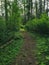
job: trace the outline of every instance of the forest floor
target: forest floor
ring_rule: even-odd
[[[28,32],[22,32],[23,37],[24,39],[24,43],[21,49],[20,50],[19,54],[17,55],[16,60],[12,65],[38,65],[36,63],[36,59],[35,54],[36,56],[35,51],[36,47],[35,40],[31,38],[31,37]]]

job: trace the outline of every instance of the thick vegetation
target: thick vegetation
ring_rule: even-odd
[[[21,43],[23,43],[23,39],[21,33],[20,32],[20,28],[21,22],[20,24],[21,20],[20,17],[21,19],[19,9],[17,3],[16,4],[17,0],[16,2],[14,1],[13,0],[12,6],[11,6],[9,6],[13,8],[8,10],[7,7],[6,5],[5,7],[5,16],[4,17],[0,16],[0,65],[11,65],[9,64],[13,62],[12,61],[16,56],[18,53],[20,49],[23,44]],[[7,4],[6,0],[5,0],[5,4],[7,5]],[[9,12],[7,11],[10,11],[11,10],[10,14]],[[10,5],[10,3],[8,4]],[[9,15],[7,14],[9,13]],[[15,8],[15,9],[14,10],[14,8]],[[16,12],[16,10],[17,10],[17,11]],[[12,13],[11,14],[11,12],[12,12]]]
[[[33,37],[32,38],[36,40],[36,50],[35,51],[36,53],[37,65],[49,65],[49,37],[42,36],[39,34],[35,33],[31,33],[29,34]]]
[[[22,45],[23,41],[22,37],[21,39],[13,40],[8,46],[1,48],[0,49],[0,65],[10,65],[15,58],[19,51]]]
[[[49,33],[49,19],[45,14],[43,15],[42,15],[40,19],[36,18],[28,22],[27,21],[26,28],[30,33],[31,31],[31,35],[36,41],[36,48],[37,46],[36,54],[36,58],[38,62],[36,63],[39,65],[49,65],[49,35],[48,37]]]
[[[44,15],[42,14],[40,18],[41,19],[36,18],[28,22],[27,21],[26,28],[28,31],[39,33],[42,34],[49,34],[49,17],[47,17],[45,13]]]
[[[23,30],[24,32],[24,27],[27,31],[31,32],[32,35],[30,36],[34,36],[33,37],[36,41],[37,46],[36,55],[38,63],[36,64],[41,65],[49,65],[49,43],[48,45],[49,41],[49,23],[48,10],[49,12],[48,5],[49,4],[48,0],[36,0],[38,1],[34,0],[36,1],[32,0],[12,0],[14,1],[10,0],[1,1],[3,0],[1,0],[0,3],[1,10],[0,8],[1,12],[0,13],[1,14],[0,17],[0,65],[10,65],[10,64],[15,57],[18,53],[22,45],[23,41],[23,39],[20,33],[22,33],[19,31]],[[48,8],[45,7],[46,5],[47,7]]]

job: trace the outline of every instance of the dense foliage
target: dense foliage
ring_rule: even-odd
[[[19,51],[22,46],[23,41],[22,37],[20,40],[20,38],[16,40],[14,40],[7,46],[3,48],[0,48],[0,65],[10,65],[15,58]],[[20,37],[20,36],[19,35],[19,37]]]
[[[37,65],[49,65],[49,35],[48,37],[49,33],[49,16],[48,18],[46,14],[43,15],[43,13],[40,18],[41,19],[36,18],[28,22],[27,21],[26,28],[30,33],[31,31],[31,35],[36,41],[36,53]]]
[[[20,28],[20,19],[21,17],[20,17],[20,12],[19,12],[19,9],[17,3],[15,3],[15,1],[12,3],[12,9],[9,15],[8,18],[7,17],[5,18],[4,17],[0,17],[0,46],[4,44],[10,40],[14,38],[15,35],[15,32],[18,32]],[[5,11],[8,9],[5,9]],[[16,11],[16,10],[18,10]],[[11,12],[13,12],[11,13]],[[5,3],[6,4],[6,3]],[[7,8],[7,7],[6,8]],[[15,8],[15,9],[14,8]],[[7,12],[6,12],[7,13]],[[7,15],[8,15],[8,14]],[[6,19],[7,18],[7,19]]]
[[[41,19],[36,18],[28,22],[27,21],[26,28],[28,31],[39,33],[42,34],[49,34],[49,17],[47,17],[45,13],[44,15],[42,14],[40,18]]]
[[[12,7],[9,1],[9,5],[7,5],[7,0],[5,0],[5,16],[0,16],[0,65],[10,65],[12,63],[13,59],[15,59],[16,55],[17,55],[21,47],[23,44],[22,44],[23,43],[23,39],[20,32],[20,25],[21,25],[21,17],[20,17],[20,11],[17,4],[17,1],[15,2],[15,0],[12,2]],[[8,9],[7,7],[9,7],[10,4],[10,8]],[[4,3],[4,2],[3,2]],[[6,5],[7,5],[7,6]]]
[[[44,1],[40,0],[35,1],[37,0],[33,1],[35,0],[12,0],[14,1],[8,0],[4,0],[6,1],[2,1],[0,2],[1,6],[1,11],[0,15],[1,13],[0,18],[0,65],[9,65],[13,59],[17,54],[19,50],[20,49],[23,42],[23,40],[21,36],[20,31],[23,30],[23,32],[25,27],[26,29],[27,30],[32,33],[33,38],[36,39],[37,46],[35,47],[37,47],[36,54],[37,59],[38,63],[36,64],[41,65],[49,65],[49,43],[48,45],[49,41],[49,35],[48,37],[49,33],[49,23],[48,10],[49,12],[48,5],[48,0],[42,0]],[[40,35],[40,34],[45,36],[46,37],[40,36]],[[45,3],[47,7],[45,10]],[[23,23],[24,25],[25,26],[22,25]],[[22,6],[22,10],[21,8]],[[20,15],[21,13],[21,17]],[[20,33],[20,37],[19,35]],[[12,39],[12,43],[11,41]],[[44,14],[45,13],[47,14]]]
[[[14,23],[14,22],[9,20],[8,23],[8,25],[5,24],[7,23],[3,20],[2,19],[1,17],[0,20],[0,45],[4,44],[9,40],[14,37],[16,31],[17,32],[19,29],[19,22],[17,23],[18,22]]]
[[[36,50],[35,51],[36,53],[37,65],[49,65],[49,37],[41,36],[42,35],[35,33],[37,34],[33,33],[30,33],[30,34],[33,38],[34,39],[36,40]]]

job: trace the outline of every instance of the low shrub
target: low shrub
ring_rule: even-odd
[[[37,65],[49,65],[49,37],[45,37],[38,34],[32,33],[30,33],[31,37],[35,40],[36,40],[36,47],[35,51],[36,55]]]
[[[0,65],[11,65],[12,62],[14,62],[14,60],[18,54],[21,47],[22,47],[23,43],[23,39],[21,38],[22,39],[14,40],[10,43],[10,44],[3,48],[0,48]]]
[[[39,33],[42,34],[49,34],[49,19],[46,15],[45,13],[44,15],[42,14],[40,19],[36,18],[28,22],[27,21],[26,28],[28,31]]]

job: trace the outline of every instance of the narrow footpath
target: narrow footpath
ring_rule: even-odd
[[[24,44],[20,51],[20,52],[17,57],[16,60],[16,62],[12,65],[38,65],[36,63],[35,52],[36,46],[35,42],[31,37],[28,32],[22,32],[24,40]]]

